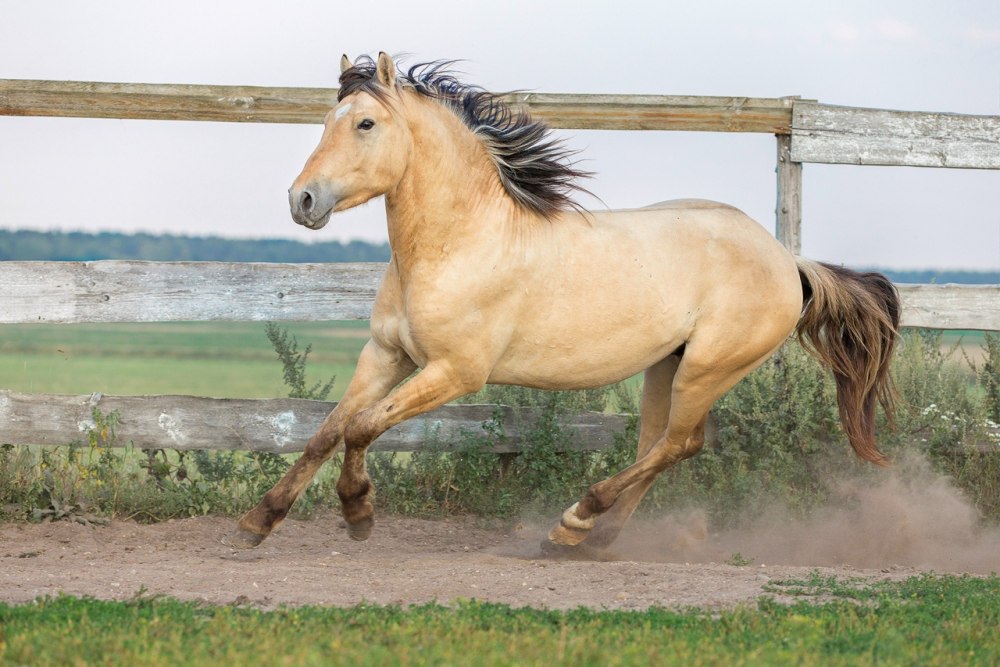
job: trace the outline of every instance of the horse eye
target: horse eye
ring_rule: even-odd
[[[374,127],[375,123],[372,119],[363,119],[358,123],[357,127],[359,130],[366,131],[370,130]]]

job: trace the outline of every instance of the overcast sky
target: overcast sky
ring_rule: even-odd
[[[384,0],[380,2],[179,0],[169,2],[0,0],[0,78],[126,82],[335,87],[341,53],[408,53],[410,62],[461,58],[465,80],[493,90],[527,89],[542,92],[672,94],[772,97],[798,95],[835,105],[1000,115],[1000,1],[807,1],[674,3],[662,0],[604,2],[519,0],[501,2]],[[320,136],[320,126],[0,117],[0,226],[13,229],[110,230],[315,240],[385,239],[384,209],[379,201],[340,216],[318,233],[295,226],[287,213],[286,190]],[[803,255],[860,267],[1000,269],[1000,171],[805,165]],[[670,198],[707,197],[736,205],[773,230],[775,142],[771,135],[646,132],[565,131],[570,145],[582,151],[583,167],[597,174],[587,187],[612,207],[637,206]]]

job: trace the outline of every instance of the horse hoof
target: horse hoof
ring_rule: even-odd
[[[350,538],[357,541],[364,541],[368,539],[373,531],[374,523],[374,519],[369,517],[352,524],[348,522],[347,527],[348,533]]]
[[[554,544],[565,546],[574,547],[580,544],[589,534],[589,529],[572,528],[560,522],[548,533],[548,540]]]
[[[243,529],[238,528],[221,539],[223,545],[236,549],[249,549],[257,547],[267,536]]]

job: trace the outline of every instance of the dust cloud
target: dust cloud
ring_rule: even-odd
[[[873,476],[851,479],[828,479],[834,502],[814,512],[805,521],[778,504],[764,514],[746,518],[738,527],[715,531],[703,511],[694,510],[657,519],[637,519],[629,525],[611,549],[622,559],[661,562],[749,562],[755,565],[846,566],[873,569],[901,566],[944,572],[963,572],[985,574],[1000,572],[1000,529],[984,526],[976,510],[947,477],[933,471],[925,461],[913,456],[898,460],[894,466]]]

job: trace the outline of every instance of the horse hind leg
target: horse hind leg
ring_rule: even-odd
[[[645,371],[640,409],[640,425],[636,461],[641,460],[665,433],[670,412],[672,385],[681,358],[680,354],[674,354],[658,362]],[[615,540],[651,486],[653,481],[637,483],[623,492],[609,511],[600,516],[593,530],[586,539],[586,546],[605,548]]]
[[[732,356],[724,360],[709,356],[699,359],[689,345],[675,373],[671,394],[668,423],[663,435],[631,466],[607,479],[593,485],[581,500],[566,510],[557,525],[549,532],[549,540],[554,543],[569,546],[578,545],[588,537],[597,524],[598,517],[611,509],[627,491],[631,494],[625,502],[637,504],[659,473],[678,462],[697,453],[703,444],[704,425],[709,411],[714,402],[746,375],[768,358],[776,347],[768,347],[766,352],[738,357]],[[635,505],[618,510],[623,515],[630,515]],[[608,530],[613,530],[613,518]]]
[[[617,538],[626,524],[658,477],[652,476],[637,482],[624,490],[608,511],[599,515],[594,529],[586,538],[586,546],[602,549],[609,547]],[[705,441],[705,427],[708,417],[707,413],[687,438],[676,462],[692,457],[700,451]]]

